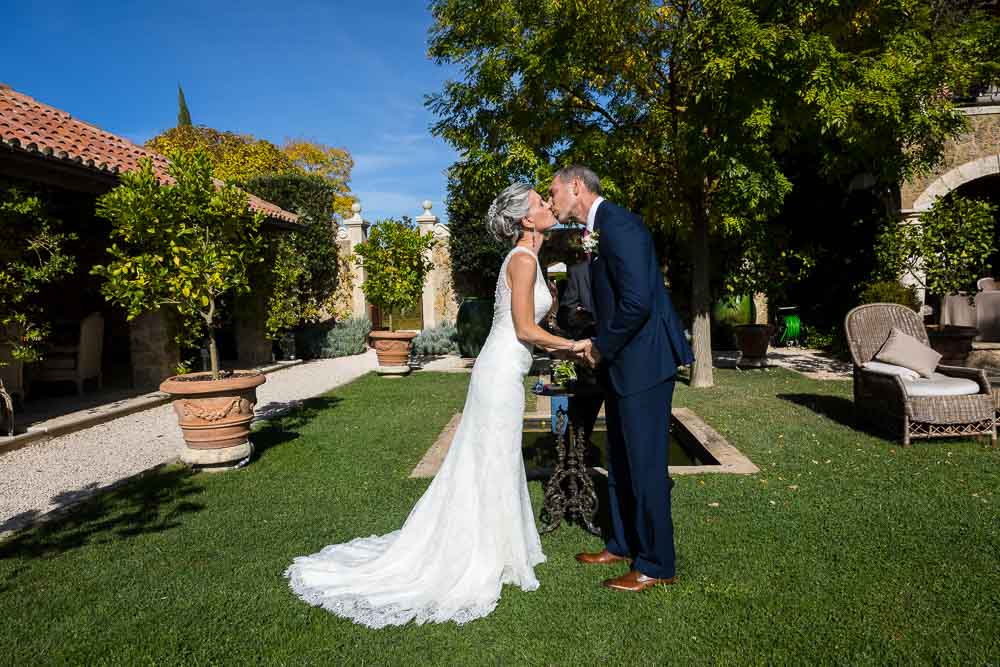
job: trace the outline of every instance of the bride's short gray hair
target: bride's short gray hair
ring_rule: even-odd
[[[490,206],[486,219],[487,228],[498,240],[505,241],[512,245],[516,243],[522,234],[521,220],[528,215],[530,208],[529,194],[533,190],[532,186],[522,183],[514,183],[503,190],[494,200]]]

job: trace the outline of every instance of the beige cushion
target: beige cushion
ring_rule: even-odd
[[[916,371],[906,367],[877,361],[870,361],[861,365],[864,369],[878,374],[903,377],[905,379],[915,380],[921,377]]]
[[[903,379],[907,394],[911,396],[951,396],[972,395],[980,393],[979,384],[972,379],[951,377],[936,372],[929,378],[919,378],[915,380]]]
[[[895,327],[893,327],[887,340],[875,357],[876,360],[912,369],[925,378],[931,377],[939,362],[942,355],[932,349],[921,341]]]

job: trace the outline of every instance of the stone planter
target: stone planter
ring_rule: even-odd
[[[941,325],[927,325],[926,328],[931,347],[943,356],[939,363],[944,365],[965,366],[975,338],[979,333],[977,328],[969,326]]]
[[[767,352],[773,329],[772,325],[754,324],[734,326],[734,331],[741,354],[738,366],[760,368],[767,366]]]
[[[253,451],[249,436],[256,400],[256,388],[266,381],[265,375],[256,371],[235,371],[216,380],[211,380],[211,373],[195,373],[170,377],[161,383],[160,390],[174,397],[173,404],[186,444],[180,460],[198,469],[206,471],[224,471],[240,467],[248,461]]]
[[[408,331],[373,331],[370,335],[372,344],[376,351],[379,365],[377,369],[378,373],[384,375],[404,375],[410,372],[409,360],[412,341],[416,336],[418,332]]]

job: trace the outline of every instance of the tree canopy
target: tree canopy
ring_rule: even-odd
[[[963,128],[948,91],[962,89],[983,75],[991,58],[984,35],[995,36],[995,22],[972,3],[960,11],[944,0],[664,0],[591,0],[572,2],[434,0],[429,53],[439,62],[460,65],[463,78],[449,82],[427,102],[439,118],[434,131],[467,155],[477,151],[504,156],[530,154],[543,164],[586,163],[614,187],[622,204],[641,214],[654,231],[671,230],[691,245],[691,303],[696,359],[691,382],[696,386],[712,385],[709,327],[710,235],[740,236],[773,218],[794,186],[786,167],[789,157],[806,151],[823,177],[836,180],[865,172],[885,187],[936,162],[946,139]]]

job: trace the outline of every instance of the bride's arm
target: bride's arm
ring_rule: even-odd
[[[540,347],[548,351],[563,351],[578,352],[582,350],[585,344],[581,341],[574,341],[550,334],[536,323],[534,317],[534,289],[537,273],[536,260],[525,253],[515,253],[508,263],[507,276],[511,289],[511,299],[512,317],[517,338],[522,342]]]

